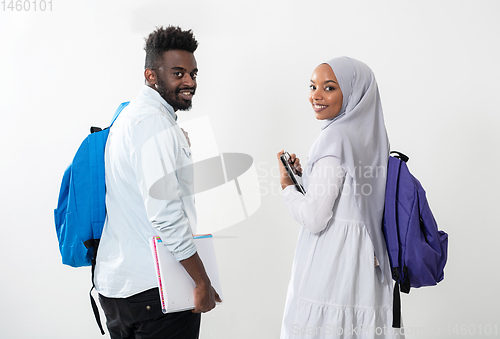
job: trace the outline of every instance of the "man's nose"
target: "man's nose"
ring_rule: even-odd
[[[183,78],[183,80],[182,84],[186,87],[194,87],[195,83],[195,81],[192,77],[191,75],[186,73]]]

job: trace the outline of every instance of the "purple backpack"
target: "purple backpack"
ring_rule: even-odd
[[[402,292],[409,293],[411,287],[416,288],[435,285],[444,278],[444,269],[447,259],[448,236],[444,231],[439,231],[437,225],[427,201],[425,191],[418,180],[410,173],[406,164],[409,158],[404,154],[397,152],[390,153],[397,153],[396,157],[390,156],[388,164],[383,229],[392,270],[392,276],[395,281],[393,311],[393,327],[399,328],[401,316],[400,287]]]

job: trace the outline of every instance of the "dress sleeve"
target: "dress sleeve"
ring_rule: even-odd
[[[137,183],[140,189],[148,218],[153,228],[155,228],[162,241],[178,261],[191,257],[196,251],[189,220],[186,215],[179,181],[177,176],[179,141],[174,128],[166,118],[158,116],[148,117],[137,126],[133,133],[133,157],[131,161],[135,170]]]
[[[283,191],[285,203],[293,218],[304,227],[312,233],[318,233],[325,229],[333,214],[333,207],[336,200],[343,185],[345,173],[338,158],[332,156],[328,156],[318,160],[314,165],[311,173],[308,179],[308,186],[305,196],[297,190],[294,185],[287,186]]]

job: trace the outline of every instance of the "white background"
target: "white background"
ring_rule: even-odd
[[[409,167],[424,185],[439,227],[449,233],[449,257],[444,280],[437,287],[418,289],[402,297],[403,315],[409,338],[495,337],[483,335],[488,325],[500,333],[498,313],[499,247],[499,139],[500,19],[500,2],[496,1],[208,1],[74,1],[52,0],[52,12],[15,12],[0,10],[0,84],[1,224],[0,338],[101,338],[94,321],[88,297],[90,269],[62,266],[52,218],[64,169],[92,125],[106,126],[118,103],[135,98],[143,83],[144,39],[156,26],[172,24],[192,29],[200,43],[196,55],[200,72],[193,110],[179,114],[182,121],[208,114],[221,152],[238,152],[252,155],[258,169],[263,202],[259,210],[243,222],[215,234],[218,259],[225,301],[212,312],[203,316],[201,338],[278,338],[284,303],[299,226],[290,218],[279,193],[275,154],[283,148],[304,159],[320,128],[307,101],[309,78],[316,65],[335,56],[348,55],[369,64],[377,76],[392,149],[400,150],[411,156]]]

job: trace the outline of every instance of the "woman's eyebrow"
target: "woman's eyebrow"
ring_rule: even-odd
[[[332,80],[327,80],[322,83],[325,84],[331,82],[332,82],[338,85],[338,83]],[[316,83],[312,80],[309,81],[314,84]]]
[[[338,85],[338,83],[332,80],[327,80],[323,83],[325,84],[331,82],[332,82]]]

